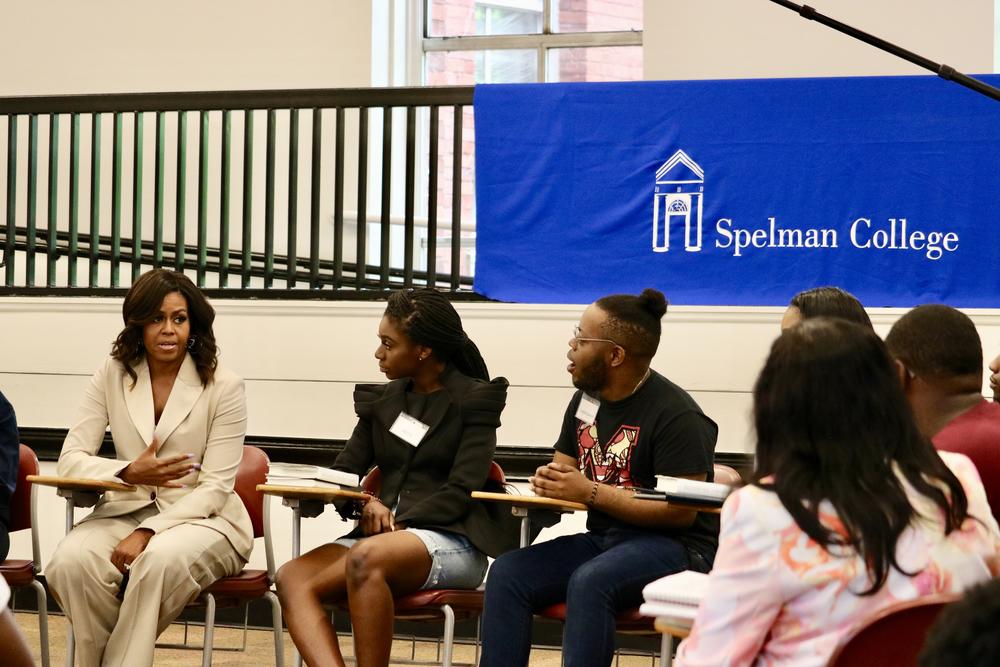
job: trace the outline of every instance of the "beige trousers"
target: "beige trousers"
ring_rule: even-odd
[[[178,525],[152,537],[146,549],[133,561],[123,600],[117,599],[123,575],[110,562],[111,551],[143,520],[155,512],[155,508],[145,508],[129,515],[87,521],[78,525],[61,541],[45,571],[50,590],[72,623],[75,639],[76,663],[79,667],[140,667],[153,664],[153,651],[156,638],[206,586],[223,576],[234,575],[241,571],[244,563],[225,536],[210,528],[187,524]]]

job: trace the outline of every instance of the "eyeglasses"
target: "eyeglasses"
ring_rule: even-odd
[[[620,347],[624,347],[611,339],[586,337],[581,336],[581,328],[579,324],[574,326],[573,333],[573,340],[577,342],[583,341],[596,342],[607,342]]]

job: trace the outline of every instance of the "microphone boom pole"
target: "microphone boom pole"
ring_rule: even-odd
[[[944,79],[955,82],[990,98],[1000,102],[1000,89],[968,76],[945,64],[940,64],[900,47],[880,38],[838,21],[818,12],[808,5],[800,5],[788,0],[769,0],[774,3],[796,12],[805,19],[812,20],[915,64],[932,72]]]

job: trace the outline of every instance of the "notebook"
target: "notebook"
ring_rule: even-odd
[[[691,571],[684,571],[655,580],[643,588],[644,603],[640,608],[640,613],[648,616],[669,617],[691,620],[695,618],[699,604],[706,595],[709,578],[707,574]]]
[[[290,486],[319,486],[315,484],[310,484],[309,481],[325,482],[329,485],[337,486],[358,487],[361,478],[355,474],[314,465],[276,462],[271,462],[269,466],[267,479],[269,484],[280,484]]]
[[[733,487],[725,484],[714,483],[660,475],[657,475],[656,490],[665,494],[665,499],[669,501],[684,502],[721,506],[728,495],[733,491]]]

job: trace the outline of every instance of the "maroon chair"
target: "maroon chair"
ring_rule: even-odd
[[[15,490],[11,500],[10,511],[10,533],[27,529],[31,530],[32,546],[32,560],[8,559],[0,563],[0,572],[11,589],[30,587],[35,588],[38,610],[41,660],[43,667],[49,667],[47,600],[45,588],[37,578],[40,569],[40,553],[38,533],[36,529],[36,489],[25,477],[39,474],[39,464],[34,452],[27,446],[22,443],[19,447],[19,466]]]
[[[188,607],[205,607],[206,613],[203,649],[203,667],[210,667],[212,660],[215,612],[217,607],[243,607],[253,600],[265,598],[271,603],[275,652],[275,665],[282,667],[284,663],[281,609],[277,596],[271,589],[274,581],[275,567],[269,524],[269,505],[264,496],[256,487],[266,483],[269,461],[262,449],[246,444],[237,473],[235,490],[243,502],[251,519],[254,538],[264,537],[267,570],[245,569],[236,575],[219,579],[205,589]],[[246,645],[246,628],[244,628],[243,649]]]
[[[885,608],[858,624],[841,642],[828,662],[826,667],[846,667],[856,665],[878,665],[882,667],[914,667],[929,629],[945,606],[959,599],[961,595],[949,594],[939,594],[898,603]]]
[[[482,615],[483,603],[483,591],[479,589],[474,590],[462,589],[428,589],[396,597],[394,601],[395,619],[411,621],[444,621],[441,661],[442,667],[451,667],[453,658],[455,623],[457,619],[477,618]],[[381,472],[375,466],[362,481],[361,486],[364,491],[376,496],[381,486]],[[489,473],[489,482],[502,487],[506,484],[504,473],[498,464],[493,461]],[[478,644],[476,661],[478,663]]]

